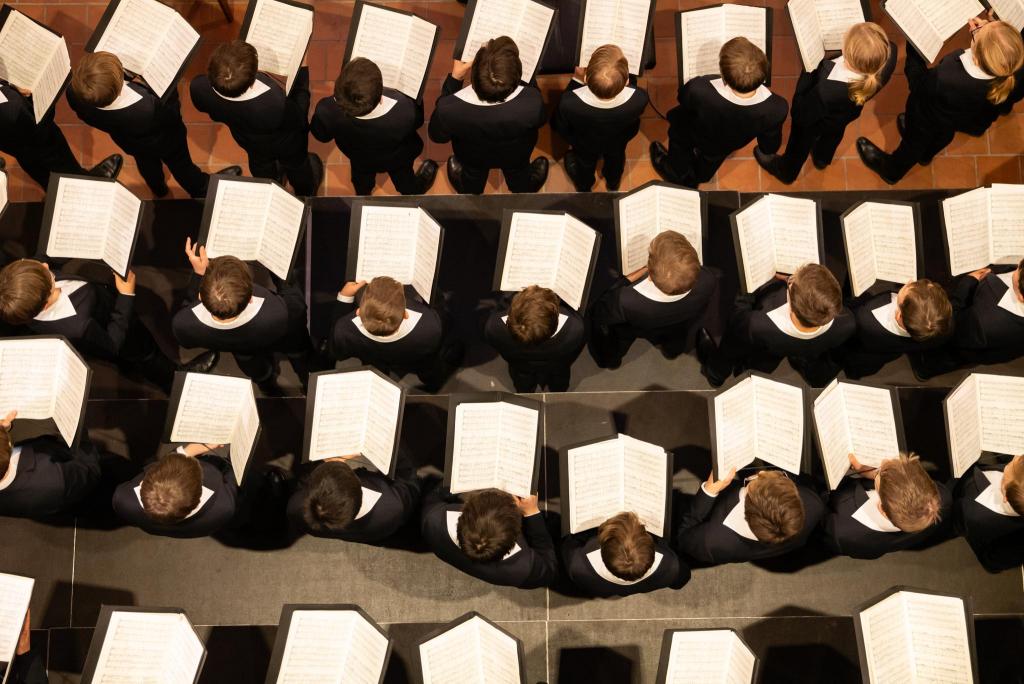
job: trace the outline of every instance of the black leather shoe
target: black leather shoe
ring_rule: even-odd
[[[668,160],[668,152],[664,146],[659,141],[653,141],[650,146],[649,150],[651,162],[656,172],[666,181],[682,185],[684,181],[669,167]]]
[[[888,184],[892,185],[898,182],[899,178],[894,178],[888,174],[888,162],[891,157],[866,138],[862,137],[857,139],[857,151],[864,164],[873,171]]]
[[[314,181],[313,190],[310,196],[316,196],[324,182],[325,176],[325,168],[322,160],[317,154],[309,153],[309,162],[312,167]]]
[[[831,161],[823,161],[819,160],[812,155],[812,163],[816,169],[820,171],[824,171],[831,163]]]
[[[155,198],[160,199],[165,198],[169,193],[169,189],[165,182],[160,188],[150,188],[153,193]]]
[[[456,193],[463,194],[462,173],[463,169],[461,164],[453,154],[448,159],[446,166],[446,170],[449,182]]]
[[[530,163],[530,179],[531,185],[528,192],[539,192],[547,180],[549,169],[549,162],[547,158],[543,157],[539,157]]]
[[[701,328],[698,332],[696,342],[696,353],[698,361],[703,365],[706,364],[711,357],[717,350],[717,346],[713,339],[705,328]]]
[[[195,357],[191,360],[180,366],[179,370],[187,372],[204,373],[210,373],[219,361],[219,352],[215,351],[207,351]]]
[[[902,139],[906,137],[906,113],[902,113],[897,116],[896,123],[897,129]]]
[[[420,165],[415,173],[417,194],[426,194],[434,184],[438,170],[438,163],[432,160],[426,159]]]
[[[592,188],[580,179],[581,171],[578,158],[572,150],[568,151],[563,159],[563,164],[567,173],[577,192],[589,192]]]
[[[614,192],[618,191],[620,189],[621,181],[621,176],[614,178],[610,178],[605,175],[605,182],[607,191]]]
[[[787,185],[792,183],[794,179],[785,179],[780,176],[778,170],[778,159],[780,157],[776,154],[768,154],[755,147],[754,152],[755,161],[769,174]]]
[[[216,172],[215,171],[215,175],[226,176],[230,176],[237,177],[242,175],[242,167],[235,165],[226,167]]]
[[[119,154],[112,154],[88,171],[88,175],[112,179],[116,179],[122,169],[123,163],[123,157]]]

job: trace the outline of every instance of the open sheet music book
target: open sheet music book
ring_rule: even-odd
[[[127,277],[139,232],[145,217],[145,204],[123,185],[112,179],[75,175],[51,174],[47,191],[38,250],[50,257],[101,261],[123,278]]]
[[[907,38],[914,48],[929,62],[935,62],[945,42],[965,26],[970,19],[979,16],[985,9],[977,0],[882,0],[881,6]]]
[[[178,12],[158,0],[111,0],[85,50],[91,52],[110,52],[119,58],[125,70],[140,75],[158,96],[162,97],[176,86],[199,42],[200,35]]]
[[[284,77],[286,81],[285,90],[290,93],[311,39],[313,30],[314,5],[290,0],[250,0],[240,32],[240,38],[257,49],[260,71]]]
[[[14,659],[26,615],[29,608],[35,580],[32,578],[9,574],[0,573],[0,682],[7,682],[8,670]]]
[[[944,682],[968,683],[978,681],[973,618],[969,599],[902,587],[895,587],[856,611],[854,622],[864,684],[887,682],[905,682],[909,684]]]
[[[472,62],[480,47],[492,39],[502,36],[510,36],[517,45],[522,66],[522,80],[527,83],[532,80],[541,61],[555,18],[555,8],[535,0],[469,0],[464,16],[461,30],[455,45],[455,58],[465,62]]]
[[[949,393],[943,403],[948,444],[954,478],[960,478],[985,452],[1014,455],[1024,453],[1024,410],[1020,407],[1018,398],[1024,389],[1024,378],[992,374],[972,373]]]
[[[198,681],[207,650],[183,610],[171,609],[103,606],[89,649],[82,676],[82,684],[111,684],[125,682],[160,682],[164,684],[193,684]]]
[[[679,83],[685,83],[696,77],[719,74],[719,54],[722,46],[734,37],[745,37],[764,51],[770,62],[772,54],[772,9],[731,3],[677,13],[676,23]],[[770,83],[770,76],[765,83]]]
[[[772,280],[777,272],[791,274],[807,263],[824,263],[824,246],[820,205],[815,200],[768,194],[732,214],[731,221],[741,283],[743,293],[751,293]]]
[[[525,658],[523,645],[521,641],[477,613],[471,612],[450,623],[418,644],[418,652],[422,674],[423,684],[451,684],[455,682],[468,682],[492,684],[526,684]]]
[[[984,4],[996,12],[998,18],[1014,27],[1018,31],[1024,30],[1024,0],[985,0]]]
[[[912,203],[867,201],[859,203],[842,214],[840,218],[842,228],[852,292],[858,297],[878,281],[885,281],[902,285],[918,278],[923,268],[923,243],[921,237],[921,224],[918,205]]]
[[[842,50],[844,35],[851,26],[866,21],[869,15],[861,0],[789,0],[787,7],[805,71],[810,72],[815,70],[828,51]]]
[[[620,267],[623,274],[629,274],[646,265],[648,260],[650,242],[661,232],[671,230],[684,235],[696,251],[699,258],[703,264],[703,245],[707,223],[707,208],[706,197],[697,191],[661,182],[652,182],[614,199],[616,233]]]
[[[818,447],[830,490],[836,489],[850,467],[849,453],[853,453],[860,463],[869,467],[878,467],[883,460],[895,458],[906,449],[898,400],[895,390],[848,381],[833,380],[813,402],[813,417]]]
[[[405,285],[411,285],[425,302],[430,303],[438,280],[444,232],[441,226],[429,213],[415,206],[377,205],[358,200],[353,204],[350,222],[347,273],[348,279],[369,281],[378,276],[389,276]]]
[[[337,605],[284,605],[266,680],[267,684],[300,684],[325,682],[342,682],[346,684],[382,684],[392,648],[392,638],[358,606],[341,604]]]
[[[754,683],[757,679],[758,660],[751,649],[733,629],[719,629],[697,630],[676,629],[665,631],[663,639],[656,684],[691,684],[695,682],[719,682],[731,684]]]
[[[198,242],[205,245],[209,258],[230,255],[245,261],[257,261],[282,280],[286,280],[296,257],[307,224],[308,208],[304,201],[295,197],[275,182],[264,179],[227,177],[214,175],[211,179],[205,204]]]
[[[774,380],[758,373],[747,373],[731,387],[719,392],[710,399],[709,413],[712,448],[712,464],[716,478],[724,477],[732,468],[740,469],[756,460],[771,464],[794,474],[799,474],[806,447],[805,408],[805,389],[797,385]]]
[[[22,420],[52,420],[67,445],[72,447],[78,438],[84,415],[92,371],[78,352],[62,336],[32,336],[0,339],[0,410],[6,415],[13,410],[18,411],[15,426]]]
[[[362,57],[374,62],[381,70],[384,87],[395,89],[416,100],[422,97],[431,62],[441,33],[440,27],[414,14],[357,0],[351,23],[343,63]]]
[[[454,494],[489,488],[499,489],[518,497],[527,497],[537,491],[540,459],[540,435],[542,404],[538,401],[503,393],[451,395],[449,408],[444,485]]]
[[[229,444],[229,455],[236,481],[241,484],[261,431],[261,427],[251,379],[208,374],[177,372],[175,376],[170,402],[165,438],[172,443]]]
[[[554,211],[536,212],[516,212],[505,210],[499,246],[494,288],[501,291],[514,292],[535,285],[552,289],[569,307],[581,312],[586,306],[600,244],[600,235],[593,229],[569,214]]]
[[[994,184],[989,188],[979,188],[941,201],[945,243],[952,275],[958,275],[980,269],[992,264],[1016,264],[1024,254],[1024,185]]]
[[[365,460],[381,473],[393,477],[406,392],[399,384],[371,367],[354,370],[328,371],[311,374],[307,397],[304,454],[309,461],[359,454],[360,459],[351,459],[348,463],[353,464],[358,460]]]
[[[666,537],[672,474],[672,456],[661,447],[621,434],[614,437],[567,449],[560,462],[563,506],[568,505],[568,514],[563,516],[563,531],[568,535],[598,527],[606,520],[622,512],[634,512],[652,535]]]
[[[640,74],[643,68],[645,43],[654,17],[656,0],[582,0],[580,12],[580,27],[577,45],[577,65],[585,67],[596,49],[607,44],[613,44],[621,49],[627,61],[630,74]]]
[[[17,88],[31,91],[34,116],[37,124],[46,116],[70,78],[71,66],[67,43],[61,35],[5,4],[0,11],[0,79]]]

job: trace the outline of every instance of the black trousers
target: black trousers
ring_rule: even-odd
[[[150,332],[137,316],[133,316],[126,335],[118,360],[119,365],[129,371],[138,373],[169,393],[172,387],[174,374],[179,365],[163,352]]]
[[[403,195],[414,195],[420,193],[416,178],[414,168],[415,157],[383,171],[389,175],[397,191]],[[354,188],[358,195],[370,195],[375,187],[377,171],[369,167],[358,166],[352,163],[351,176]]]
[[[509,363],[509,372],[517,393],[530,393],[539,388],[546,388],[552,392],[568,392],[571,374],[571,369],[570,365],[542,368],[535,366]]]
[[[51,172],[81,175],[87,173],[74,156],[62,131],[50,117],[43,122],[37,125],[33,139],[24,145],[3,151],[14,156],[24,171],[43,189],[47,188]]]
[[[887,166],[887,174],[894,179],[901,179],[917,164],[928,164],[940,152],[953,142],[956,131],[951,129],[938,129],[930,131],[913,128],[908,118],[906,129],[907,137],[902,139],[900,144],[890,157]]]
[[[150,189],[157,194],[164,194],[166,187],[163,166],[165,164],[173,177],[192,198],[200,198],[205,197],[210,176],[202,171],[192,160],[188,146],[186,126],[179,116],[174,120],[167,122],[156,149],[147,149],[132,153],[136,161],[140,173]]]
[[[299,145],[284,155],[278,155],[268,154],[265,150],[247,149],[249,170],[253,177],[277,180],[283,175],[291,184],[297,196],[313,196],[316,192],[318,183],[315,174],[312,160],[308,152],[308,144]]]
[[[690,143],[670,137],[668,151],[668,164],[682,185],[693,188],[712,179],[729,155],[714,155],[707,153]]]
[[[777,160],[776,173],[782,182],[792,182],[797,178],[808,156],[812,155],[816,163],[821,166],[826,166],[831,163],[838,147],[841,143],[845,133],[845,126],[841,129],[824,129],[820,127],[803,125],[797,120],[793,120],[790,136],[785,151]]]
[[[534,191],[531,175],[530,160],[522,166],[516,167],[502,167],[501,170],[505,178],[509,191],[516,193]],[[482,194],[485,189],[490,169],[486,168],[469,166],[463,162],[462,169],[462,178],[463,192],[467,194]]]
[[[579,180],[592,187],[596,181],[596,167],[602,156],[604,160],[603,175],[608,185],[616,187],[621,183],[621,179],[624,172],[626,160],[626,145],[622,145],[621,149],[617,148],[613,151],[606,150],[603,152],[580,147],[573,147],[572,150],[577,158],[582,175]]]

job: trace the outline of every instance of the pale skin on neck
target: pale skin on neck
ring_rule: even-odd
[[[1001,490],[1004,502],[1008,501],[1006,493],[1007,488],[1013,479],[1024,474],[1024,455],[1017,455],[1004,467],[1003,474],[1001,481]]]

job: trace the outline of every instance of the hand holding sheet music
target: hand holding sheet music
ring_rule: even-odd
[[[849,27],[867,20],[860,0],[790,0],[787,6],[805,71],[812,72],[824,58],[826,51],[841,50],[843,38]]]
[[[994,184],[989,188],[979,188],[942,201],[942,208],[946,242],[951,273],[957,275],[970,272],[992,264],[1016,264],[1024,254],[1024,185]]]
[[[407,207],[360,204],[353,210],[351,236],[358,240],[350,240],[350,248],[356,255],[355,270],[348,275],[356,281],[369,281],[378,276],[389,276],[406,285],[411,285],[425,302],[431,301],[437,276],[443,231],[441,227],[427,212],[417,207]]]
[[[1024,452],[1024,412],[1016,398],[1024,388],[1024,378],[991,374],[973,373],[948,395],[944,402],[944,410],[954,477],[959,478],[978,460],[983,452],[1014,455]]]
[[[259,70],[286,77],[286,92],[290,92],[312,36],[314,11],[313,6],[298,2],[277,0],[251,0],[241,30],[241,38],[256,48],[259,58]]]
[[[723,44],[736,37],[745,37],[764,51],[770,56],[770,36],[768,32],[770,9],[736,4],[725,4],[718,6],[681,12],[677,16],[677,31],[680,68],[679,73],[680,82],[685,83],[698,76],[715,75],[719,74],[719,53]]]
[[[440,30],[438,26],[415,15],[390,8],[373,5],[360,0],[356,4],[346,52],[345,62],[361,57],[374,62],[381,70],[384,87],[398,90],[414,100],[421,97]]]
[[[450,472],[446,473],[451,493],[459,493],[488,488],[497,488],[519,497],[529,497],[533,492],[534,474],[537,462],[538,432],[540,409],[503,401],[467,402],[455,404]]]
[[[63,37],[29,18],[17,10],[4,7],[8,12],[0,32],[0,80],[6,81],[16,88],[30,91],[35,119],[37,123],[43,120],[60,94],[70,75],[70,58],[66,42]]]
[[[643,54],[651,18],[655,4],[654,0],[586,0],[582,6],[583,14],[581,18],[582,26],[577,61],[579,65],[585,66],[596,49],[607,44],[616,45],[621,49],[628,63],[630,74],[639,74],[643,66]]]
[[[517,45],[522,66],[522,81],[531,82],[541,60],[546,41],[554,19],[555,9],[534,0],[474,0],[469,6],[463,21],[468,23],[468,27],[463,26],[464,44],[461,54],[457,53],[457,58],[465,62],[473,62],[480,47],[492,39],[502,36],[510,36]]]
[[[750,375],[713,398],[711,415],[715,473],[720,477],[734,468],[738,470],[756,460],[764,461],[795,474],[799,474],[804,450],[804,413],[803,392],[801,388],[757,375]]]
[[[985,8],[976,0],[887,0],[881,4],[883,8],[907,37],[908,41],[915,47],[928,62],[934,62],[946,41],[967,24],[969,20],[981,14]]]
[[[745,292],[751,293],[772,280],[777,272],[792,274],[806,263],[821,263],[822,256],[820,211],[815,200],[768,194],[732,215],[737,254],[740,261],[741,282]]]
[[[621,271],[624,275],[631,273],[647,264],[650,242],[661,232],[671,230],[683,235],[695,249],[699,259],[703,262],[703,228],[702,203],[700,193],[689,189],[655,184],[627,194],[615,201],[618,233],[618,243]]]

